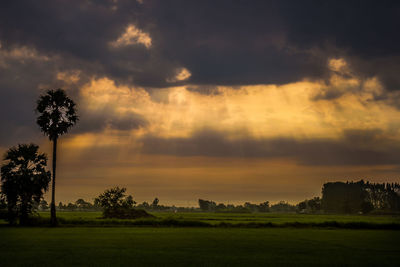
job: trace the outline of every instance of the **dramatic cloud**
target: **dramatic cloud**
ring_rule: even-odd
[[[118,48],[122,46],[127,46],[137,44],[141,44],[145,46],[146,48],[150,48],[151,46],[151,37],[146,33],[137,28],[133,25],[128,25],[128,26],[123,34],[115,41],[111,42],[111,46]]]
[[[379,165],[383,164],[390,165],[400,165],[400,142],[383,136],[380,130],[371,131],[347,130],[339,140],[325,139],[307,139],[299,140],[287,138],[258,139],[248,138],[229,139],[229,134],[207,131],[196,132],[191,138],[173,138],[165,139],[150,137],[145,137],[142,141],[143,149],[143,153],[180,156],[236,157],[243,158],[277,158],[294,160],[300,164],[311,165]]]
[[[186,190],[210,192],[202,183],[202,178],[220,190],[232,183],[231,193],[245,187],[247,196],[256,191],[263,196],[257,185],[279,184],[273,181],[295,181],[291,177],[299,175],[298,186],[305,180],[315,184],[304,191],[314,192],[323,180],[333,174],[342,179],[345,173],[361,175],[397,174],[400,143],[400,42],[399,27],[400,3],[395,1],[261,1],[109,0],[92,1],[44,0],[7,1],[0,2],[0,153],[13,144],[24,142],[38,142],[48,151],[47,142],[35,124],[35,104],[39,95],[47,89],[64,88],[77,103],[80,121],[60,143],[66,158],[61,159],[66,177],[87,182],[88,189],[97,180],[99,188],[121,182],[145,188],[158,183],[176,195],[175,186],[182,183],[180,194]],[[240,179],[250,179],[253,183],[246,188]],[[164,174],[173,185],[161,180]],[[192,176],[197,178],[191,181],[184,180]],[[73,188],[65,179],[64,185]]]
[[[280,84],[298,81],[305,78],[316,79],[325,78],[328,72],[327,61],[333,57],[345,57],[354,70],[367,78],[377,76],[389,90],[398,89],[399,83],[395,70],[399,67],[398,35],[396,29],[400,26],[398,18],[399,4],[392,1],[385,4],[370,2],[361,4],[357,1],[338,2],[326,1],[319,3],[312,1],[254,1],[250,4],[243,1],[142,1],[93,1],[74,2],[59,0],[39,3],[32,1],[17,2],[5,1],[0,12],[0,40],[5,47],[20,45],[31,46],[46,54],[56,54],[66,58],[73,58],[93,65],[91,71],[97,74],[111,76],[115,79],[144,86],[166,87],[178,68],[190,69],[192,83],[218,85]]]

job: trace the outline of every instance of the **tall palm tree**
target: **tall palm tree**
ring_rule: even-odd
[[[52,170],[53,168],[52,187],[51,212],[51,223],[54,227],[57,223],[55,205],[55,189],[56,167],[56,161],[57,141],[59,136],[66,133],[71,127],[75,125],[78,120],[75,106],[77,105],[69,98],[68,98],[64,90],[61,89],[49,90],[38,98],[36,111],[40,114],[36,121],[43,133],[48,136],[53,143],[53,151]]]

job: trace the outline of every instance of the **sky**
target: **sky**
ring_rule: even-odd
[[[237,1],[94,0],[70,1],[66,0],[20,1],[5,0],[0,2],[0,154],[16,144],[33,142],[40,145],[40,150],[51,156],[51,143],[40,131],[36,123],[35,105],[39,96],[50,89],[63,88],[76,103],[80,119],[77,125],[59,139],[57,164],[56,201],[71,202],[79,198],[91,200],[107,188],[116,186],[125,187],[137,202],[151,201],[158,196],[162,205],[195,206],[199,198],[228,203],[288,201],[294,203],[320,195],[323,182],[366,179],[372,182],[400,182],[400,34],[400,1]]]

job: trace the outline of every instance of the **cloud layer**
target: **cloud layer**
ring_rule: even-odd
[[[314,177],[328,176],[340,167],[348,173],[374,174],[372,167],[379,169],[380,173],[394,173],[399,164],[400,132],[400,38],[398,33],[400,5],[398,1],[250,1],[118,0],[84,1],[50,0],[1,1],[0,9],[0,150],[22,142],[46,143],[35,123],[35,101],[46,89],[63,88],[77,102],[80,121],[63,140],[66,153],[63,163],[72,169],[63,171],[70,176],[77,176],[89,183],[91,175],[101,180],[101,186],[112,183],[115,175],[124,181],[142,178],[134,174],[134,166],[141,168],[139,174],[155,183],[164,174],[174,181],[175,170],[180,176],[174,182],[184,184],[186,174],[201,179],[215,163],[222,164],[210,179],[235,177],[238,188],[243,186],[240,175],[254,181],[246,195],[259,185],[283,179],[302,171],[302,180],[309,172]],[[276,174],[267,177],[263,174],[271,163]],[[151,166],[160,158],[162,168],[154,173]],[[89,161],[93,168],[83,173],[81,163]],[[256,161],[257,174],[244,168]],[[193,190],[202,186],[199,179],[189,186]],[[215,187],[222,188],[230,183],[228,179]],[[292,166],[296,171],[284,171],[282,166]],[[235,162],[240,168],[233,168],[229,162]],[[204,170],[196,170],[195,164],[203,166]],[[145,168],[135,161],[143,162],[145,157]],[[136,182],[139,187],[149,184]]]

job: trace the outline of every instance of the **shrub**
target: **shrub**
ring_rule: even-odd
[[[131,195],[126,196],[126,188],[114,187],[116,188],[107,189],[104,193],[99,195],[95,200],[95,205],[100,206],[103,210],[103,217],[106,218],[131,219],[134,219],[146,217],[154,217],[146,212],[145,210],[137,209],[134,208],[134,204],[136,203]]]

